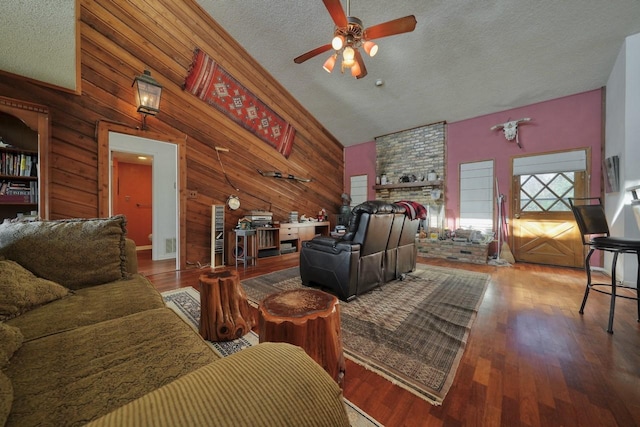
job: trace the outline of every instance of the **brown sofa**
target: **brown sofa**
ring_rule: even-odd
[[[299,348],[286,344],[263,343],[222,360],[190,325],[165,306],[161,296],[146,278],[136,273],[135,248],[126,238],[125,217],[117,216],[105,219],[5,223],[0,225],[0,396],[0,425],[12,426],[123,425],[219,426],[266,425],[327,426],[348,425],[341,391],[328,375]]]

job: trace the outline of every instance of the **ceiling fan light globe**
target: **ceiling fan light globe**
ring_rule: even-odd
[[[331,73],[335,65],[337,57],[337,54],[333,54],[327,59],[323,65],[323,69],[329,73]]]
[[[342,63],[342,67],[345,68],[351,68],[357,62],[353,59],[349,60],[343,60]]]
[[[364,44],[364,49],[367,54],[371,57],[375,56],[378,51],[378,45],[375,43],[371,41],[366,41]]]
[[[355,52],[353,48],[349,46],[348,46],[344,49],[343,54],[343,62],[350,63],[352,64],[355,56]]]
[[[332,48],[335,50],[341,50],[344,44],[344,37],[341,35],[336,35],[332,40]]]

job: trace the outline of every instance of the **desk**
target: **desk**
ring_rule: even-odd
[[[320,222],[314,221],[294,223],[282,223],[273,227],[258,227],[254,229],[246,230],[233,230],[237,232],[252,232],[256,235],[250,237],[249,242],[244,242],[243,248],[238,248],[238,236],[236,233],[236,246],[229,248],[229,264],[235,258],[236,262],[243,262],[243,253],[252,252],[251,256],[258,258],[274,256],[287,253],[300,251],[302,241],[310,240],[317,235],[330,236],[330,221],[324,221]],[[291,248],[285,251],[284,247],[281,243],[291,243]],[[233,239],[229,239],[229,243],[233,244]]]
[[[281,223],[279,226],[280,231],[279,236],[280,242],[292,242],[299,252],[302,242],[305,241],[310,240],[317,235],[330,236],[330,221],[307,221],[309,222],[291,223]]]
[[[252,265],[256,265],[256,260],[257,256],[256,251],[256,229],[234,229],[235,235],[235,268],[237,269],[239,261],[242,262],[245,270],[248,262]],[[242,245],[240,250],[240,238],[242,238]]]

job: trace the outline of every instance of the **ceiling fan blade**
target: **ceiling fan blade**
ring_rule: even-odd
[[[359,66],[361,71],[359,75],[356,76],[356,79],[360,79],[366,76],[367,74],[367,70],[362,56],[359,50],[360,49],[355,49],[355,59]]]
[[[299,56],[294,59],[294,62],[298,64],[302,63],[309,59],[329,50],[332,48],[331,44],[328,44],[321,46],[314,49]]]
[[[340,0],[322,0],[325,6],[332,18],[334,22],[337,27],[346,27],[348,24],[346,15],[342,7]]]
[[[414,31],[417,22],[414,15],[410,15],[405,17],[372,26],[364,30],[364,37],[366,40],[370,40],[389,36]]]

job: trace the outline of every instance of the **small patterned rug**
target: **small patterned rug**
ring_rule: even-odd
[[[187,287],[162,293],[163,298],[168,307],[172,309],[189,324],[197,330],[199,329],[200,313],[200,296],[198,291],[191,287]],[[259,343],[258,335],[253,332],[250,332],[237,340],[226,342],[211,342],[207,341],[214,350],[223,357],[228,356],[243,349]],[[344,400],[351,427],[383,427],[382,425],[358,407],[345,398]]]
[[[349,302],[340,302],[343,347],[346,357],[373,371],[435,405],[440,405],[451,386],[464,351],[470,330],[489,282],[489,275],[457,269],[418,265],[416,271],[407,275],[405,280],[389,282]],[[242,285],[252,303],[256,305],[271,293],[301,287],[299,268],[295,267],[242,281]]]

